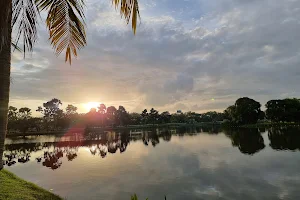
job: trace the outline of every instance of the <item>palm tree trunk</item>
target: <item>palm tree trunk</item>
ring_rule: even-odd
[[[0,10],[1,8],[0,17],[0,27],[1,31],[0,40],[0,93],[0,171],[3,167],[3,163],[2,158],[4,150],[4,143],[6,135],[7,125],[7,120],[8,108],[9,98],[10,78],[11,56],[11,34],[12,30],[11,26],[12,12],[12,0],[0,0]]]

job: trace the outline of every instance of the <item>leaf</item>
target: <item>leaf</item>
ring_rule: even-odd
[[[134,34],[136,33],[137,21],[137,17],[141,18],[140,17],[140,13],[139,10],[138,0],[112,0],[112,4],[115,5],[115,8],[119,8],[120,5],[120,11],[121,17],[124,17],[127,23],[127,25],[130,21],[130,18],[132,21],[132,28],[134,32]]]
[[[38,26],[37,18],[39,14],[38,10],[34,2],[34,0],[12,0],[12,24],[13,28],[17,29],[16,40],[16,41],[13,46],[16,48],[18,44],[20,39],[22,39],[24,55],[24,57],[27,50],[32,51],[34,45],[37,39],[37,24]]]
[[[57,55],[61,54],[65,49],[65,61],[71,64],[72,56],[77,57],[77,51],[87,45],[84,18],[85,18],[84,11],[84,0],[35,0],[37,5],[38,9],[43,10],[48,10],[48,15],[46,21],[47,26],[49,31],[50,39],[52,45],[55,50]]]

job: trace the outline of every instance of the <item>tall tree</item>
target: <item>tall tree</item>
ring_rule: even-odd
[[[145,109],[142,111],[142,115],[141,113],[143,123],[146,124],[148,120],[148,113],[147,109]]]
[[[62,117],[63,113],[63,112],[60,108],[60,107],[62,104],[61,100],[55,98],[45,103],[43,103],[43,107],[39,106],[37,110],[35,111],[40,112],[44,115],[43,116],[45,125],[47,130],[48,130],[49,127],[53,127],[51,128],[53,129],[57,128],[57,124],[58,120]]]
[[[115,123],[116,118],[116,114],[117,110],[114,106],[111,106],[107,108],[106,111],[108,123],[113,127]]]
[[[15,128],[16,123],[18,118],[17,119],[18,109],[16,107],[10,106],[8,112],[8,132],[14,128]]]
[[[158,111],[153,108],[152,107],[149,113],[149,118],[152,124],[155,124],[157,122],[159,115]]]
[[[129,121],[129,115],[125,108],[126,107],[120,106],[119,107],[116,113],[117,124],[122,125],[120,126],[127,125]]]
[[[31,126],[30,120],[31,118],[31,109],[30,109],[26,107],[22,107],[24,108],[20,108],[18,114],[17,127],[19,130],[19,131],[23,133],[23,136],[25,136],[25,134]]]
[[[51,44],[58,55],[64,51],[65,51],[65,60],[71,62],[72,55],[76,57],[77,55],[77,50],[80,49],[86,45],[86,36],[84,22],[84,10],[85,0],[0,0],[0,6],[1,10],[0,15],[0,84],[0,171],[3,167],[2,162],[2,156],[4,149],[4,143],[7,127],[9,95],[10,87],[11,55],[12,27],[15,27],[16,31],[16,45],[22,40],[24,55],[27,50],[31,51],[37,39],[37,25],[39,13],[41,11],[46,11],[47,13],[46,24],[49,32]],[[121,14],[128,23],[132,19],[132,28],[135,34],[137,23],[137,19],[139,15],[139,11],[138,0],[112,0],[112,3],[119,9]]]
[[[105,115],[106,113],[106,108],[105,104],[101,103],[103,104],[100,104],[99,108],[98,106],[98,112],[100,115],[101,121],[101,125],[104,126]]]

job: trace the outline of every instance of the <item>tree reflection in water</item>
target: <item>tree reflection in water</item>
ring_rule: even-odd
[[[252,155],[260,151],[265,148],[264,140],[257,128],[251,129],[246,128],[242,129],[228,130],[224,131],[226,136],[230,138],[234,147],[238,147],[241,153],[245,154]]]
[[[221,130],[217,127],[206,128],[196,127],[181,127],[176,129],[162,128],[164,129],[149,129],[143,130],[139,129],[135,130],[125,130],[120,132],[104,131],[97,131],[93,132],[89,130],[82,134],[83,135],[74,133],[66,135],[60,138],[58,142],[29,143],[9,144],[5,145],[4,161],[4,165],[11,166],[17,163],[26,163],[30,161],[31,153],[36,152],[43,152],[41,155],[35,158],[36,162],[50,169],[55,170],[63,165],[62,158],[65,157],[68,161],[72,161],[78,157],[78,147],[87,147],[92,155],[104,158],[109,154],[114,154],[118,152],[123,153],[126,151],[130,141],[142,140],[147,147],[150,143],[155,148],[160,142],[161,137],[163,141],[167,142],[171,141],[173,135],[177,135],[182,136],[187,135],[192,136],[202,132],[217,134]]]
[[[5,145],[4,164],[11,167],[17,163],[27,163],[32,160],[36,160],[36,162],[50,169],[55,170],[62,166],[63,162],[63,158],[70,162],[78,157],[78,151],[79,147],[86,147],[93,156],[105,158],[109,155],[126,152],[127,148],[131,141],[141,140],[145,146],[151,146],[155,147],[161,143],[161,141],[168,142],[172,140],[172,136],[176,135],[181,137],[187,135],[190,137],[204,132],[206,134],[218,134],[221,130],[217,127],[183,127],[176,129],[170,129],[166,128],[156,129],[149,129],[143,130],[139,129],[133,130],[126,130],[119,132],[106,131],[94,132],[88,132],[80,137],[74,135],[61,137],[58,142],[23,143],[19,144],[9,144]],[[241,153],[249,155],[253,155],[265,148],[264,140],[261,133],[266,131],[263,129],[237,129],[233,130],[225,130],[224,133],[231,141],[233,146],[238,147]],[[300,140],[299,129],[290,127],[286,128],[272,128],[268,130],[268,134],[271,147],[276,150],[300,150]],[[40,153],[40,156],[31,159],[31,155],[35,152],[35,155]]]
[[[269,131],[268,135],[270,142],[270,147],[271,147],[276,150],[289,150],[293,151],[300,150],[300,129],[296,127],[282,127],[280,128],[270,128]]]

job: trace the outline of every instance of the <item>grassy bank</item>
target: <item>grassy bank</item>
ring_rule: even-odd
[[[3,171],[0,171],[0,200],[61,200],[63,199],[58,196],[53,194],[33,184],[23,180],[17,177],[13,174],[5,170],[1,170]]]

